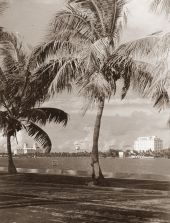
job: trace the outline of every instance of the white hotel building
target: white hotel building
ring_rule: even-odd
[[[156,136],[150,136],[148,137],[141,137],[137,138],[137,139],[134,144],[134,150],[139,151],[144,151],[153,150],[151,151],[159,150],[163,149],[163,140],[162,140]]]

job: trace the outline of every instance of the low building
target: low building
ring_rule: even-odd
[[[23,148],[20,148],[14,149],[14,155],[18,155],[29,154],[42,153],[43,152],[41,148],[36,145],[38,144],[34,143],[32,147],[28,147],[26,143],[24,143]]]
[[[125,156],[124,152],[123,151],[119,151],[118,154],[119,158],[124,158]]]
[[[14,155],[23,155],[24,153],[24,151],[22,147],[21,149],[17,148],[19,149],[14,149]]]
[[[163,140],[162,140],[156,136],[150,136],[148,137],[138,137],[136,141],[134,143],[134,150],[139,152],[142,151],[150,151],[148,150],[155,151],[162,150],[163,148]]]

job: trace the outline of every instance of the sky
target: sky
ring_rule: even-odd
[[[156,135],[164,140],[165,147],[170,146],[169,131],[167,124],[167,120],[169,119],[169,111],[167,110],[160,113],[154,108],[151,102],[146,99],[141,98],[133,92],[130,92],[125,100],[121,101],[117,95],[106,104],[102,121],[99,147],[102,150],[107,149],[111,145],[117,145],[118,148],[123,148],[129,145],[133,146],[133,143],[136,138],[140,136],[147,136]],[[43,41],[48,29],[48,24],[55,14],[55,12],[64,8],[65,6],[65,0],[9,0],[9,7],[0,18],[0,25],[6,27],[9,31],[18,32],[23,38],[25,42],[34,46]],[[90,152],[94,124],[96,112],[96,109],[89,110],[86,115],[82,116],[81,109],[83,105],[83,99],[73,95],[61,94],[63,95],[58,95],[50,101],[46,102],[45,105],[48,106],[60,108],[69,113],[70,116],[68,124],[66,128],[52,124],[51,125],[47,125],[45,129],[51,138],[53,145],[53,151],[74,151],[75,145],[77,143],[81,144],[82,148]],[[122,42],[131,40],[142,37],[160,30],[169,31],[169,23],[168,19],[161,15],[155,14],[149,10],[149,0],[131,0],[128,5],[128,23],[122,35]],[[20,133],[18,136],[19,145],[17,145],[14,139],[13,148],[20,146],[26,141],[30,146],[33,142],[31,139],[26,137],[25,133]],[[0,146],[5,148],[5,140],[0,136]]]

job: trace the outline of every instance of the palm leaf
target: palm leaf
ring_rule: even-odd
[[[151,7],[151,8],[153,11],[157,11],[164,12],[168,17],[170,13],[170,1],[168,0],[152,0]]]
[[[73,3],[75,5],[73,6],[78,5],[78,7],[83,11],[87,10],[85,11],[89,12],[89,17],[91,21],[91,22],[94,26],[95,30],[99,33],[100,37],[105,37],[107,36],[111,38],[115,36],[112,34],[115,34],[120,22],[124,16],[124,10],[123,10],[126,3],[126,1],[122,0],[104,0],[106,1],[98,0],[70,0],[69,3]]]
[[[78,55],[78,49],[77,44],[72,43],[68,41],[67,41],[52,40],[48,42],[40,45],[41,46],[36,47],[33,52],[31,56],[32,61],[36,61],[36,63],[40,64],[45,62],[47,59],[56,58],[66,57],[68,55],[70,58],[76,52]],[[80,49],[79,50],[80,52]]]
[[[51,123],[49,122],[59,123],[63,123],[64,127],[67,123],[68,119],[68,114],[61,110],[56,108],[48,108],[42,107],[40,108],[35,108],[25,111],[23,112],[25,113],[21,113],[21,117],[26,118],[28,118],[28,121],[31,121],[39,124],[44,125],[48,122]]]
[[[0,13],[2,14],[4,11],[8,6],[8,2],[5,0],[1,0],[0,3]]]
[[[157,32],[155,33],[150,35],[146,37],[142,38],[129,42],[122,44],[117,50],[118,53],[130,55],[134,58],[138,58],[146,60],[150,59],[153,61],[154,60],[158,60],[164,56],[164,57],[168,57],[169,53],[170,39],[170,33]]]
[[[0,111],[0,128],[2,129],[6,128],[7,124],[8,124],[8,120],[7,115],[8,117],[8,112],[6,111]]]
[[[95,73],[88,75],[84,76],[81,80],[80,78],[77,84],[80,86],[79,94],[89,99],[89,101],[93,102],[94,103],[102,100],[105,98],[109,98],[111,93],[111,89],[110,85],[104,77],[102,73],[99,73],[95,72]]]
[[[82,72],[83,72],[81,66],[80,68],[79,63],[77,59],[76,58],[72,58],[65,61],[55,61],[54,63],[52,72],[56,73],[55,77],[52,82],[49,89],[49,93],[54,94],[58,92],[60,92],[66,89],[69,93],[71,91],[72,87],[72,83],[76,80],[76,76],[79,74],[80,76]]]
[[[53,67],[53,61],[50,61],[50,62],[43,64],[35,69],[31,76],[29,84],[27,90],[23,99],[23,101],[22,105],[26,110],[30,108],[35,106],[37,103],[40,104],[50,97],[49,93],[48,95],[49,88],[56,75],[57,74],[52,71]]]
[[[6,69],[9,69],[10,72],[17,72],[21,70],[26,64],[27,56],[26,52],[24,51],[24,47],[22,41],[19,39],[20,38],[13,33],[10,33],[2,30],[0,32],[0,55],[2,56],[2,60]],[[10,65],[11,62],[11,67]]]
[[[153,80],[152,72],[154,67],[150,64],[143,62],[134,60],[130,57],[126,55],[116,53],[110,56],[102,69],[106,80],[110,83],[114,91],[114,84],[117,80],[122,79],[124,83],[122,90],[122,99],[125,97],[128,90],[131,84],[132,87],[143,95],[144,95],[147,90],[150,89],[152,80]]]
[[[42,145],[44,149],[45,148],[48,152],[50,152],[52,144],[51,145],[51,141],[47,133],[38,126],[32,122],[29,122],[29,123],[25,125],[25,128],[29,136],[34,137],[35,140]]]
[[[61,11],[56,14],[54,19],[51,24],[50,29],[49,35],[48,36],[49,40],[63,39],[61,40],[66,41],[70,40],[74,41],[75,38],[85,42],[89,42],[87,41],[93,42],[95,37],[95,31],[91,25],[90,21],[88,19],[86,14],[84,14],[72,7],[68,7],[68,10]]]

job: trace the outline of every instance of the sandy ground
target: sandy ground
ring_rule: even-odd
[[[14,176],[6,174],[0,174],[0,223],[50,223],[54,222],[67,223],[81,223],[85,222],[92,223],[120,223],[118,222],[127,223],[170,223],[170,182],[146,181],[133,180],[107,179],[105,185],[101,187],[88,186],[89,178],[85,178],[61,176],[52,176],[36,174],[21,174]]]

